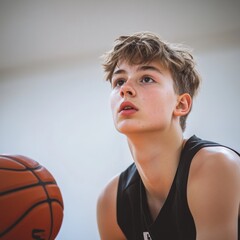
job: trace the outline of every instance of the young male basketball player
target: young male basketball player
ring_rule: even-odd
[[[102,240],[162,240],[235,240],[240,239],[238,231],[239,225],[240,183],[240,156],[235,151],[216,143],[203,140],[195,136],[184,140],[183,134],[186,124],[186,119],[192,107],[192,100],[199,87],[199,78],[192,55],[186,50],[161,41],[159,37],[152,33],[143,32],[127,36],[122,36],[117,39],[114,48],[105,55],[104,68],[112,87],[111,98],[111,107],[115,126],[118,131],[126,135],[134,163],[123,172],[110,181],[99,198],[97,208],[97,216],[100,235]]]

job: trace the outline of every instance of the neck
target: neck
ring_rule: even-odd
[[[128,136],[128,142],[133,158],[135,162],[144,185],[148,194],[153,197],[160,199],[165,199],[168,193],[175,175],[176,171],[179,161],[182,148],[184,142],[183,138],[182,131],[175,132],[173,133],[161,133],[155,132],[145,133]]]

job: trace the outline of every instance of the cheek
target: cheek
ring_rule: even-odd
[[[176,100],[174,94],[162,93],[161,94],[157,93],[158,94],[150,94],[152,95],[148,97],[147,104],[148,105],[146,108],[148,112],[148,114],[152,116],[153,118],[154,116],[156,117],[171,116],[172,112],[173,112]]]

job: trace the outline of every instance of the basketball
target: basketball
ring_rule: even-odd
[[[27,157],[18,155],[0,155],[0,236],[0,240],[54,240],[59,232],[63,218],[63,199],[59,188],[52,174],[44,167],[37,162]]]

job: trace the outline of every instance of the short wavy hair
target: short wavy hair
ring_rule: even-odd
[[[106,74],[106,80],[111,82],[112,76],[115,68],[120,61],[126,61],[130,64],[145,64],[155,60],[159,60],[164,68],[165,66],[170,72],[174,82],[174,88],[177,94],[188,93],[193,98],[197,93],[200,83],[200,76],[197,70],[195,61],[189,49],[178,44],[171,44],[161,40],[159,36],[150,32],[141,32],[126,36],[121,36],[115,40],[113,48],[108,52],[103,55],[104,62],[103,63],[103,67]],[[183,131],[185,131],[187,115],[180,117],[180,124]]]

